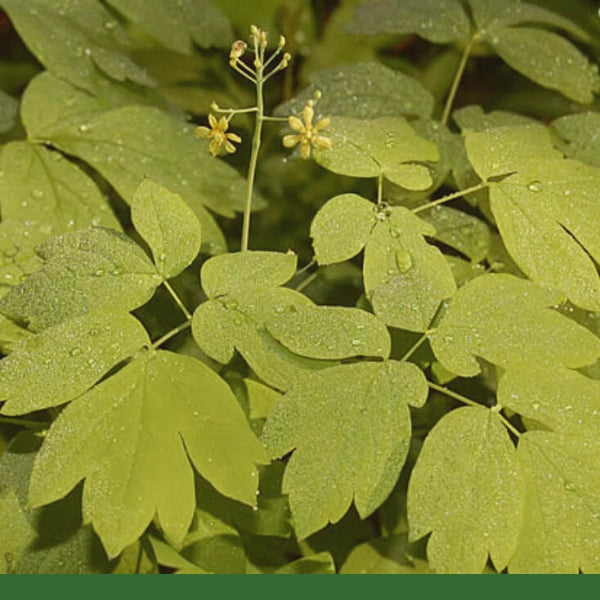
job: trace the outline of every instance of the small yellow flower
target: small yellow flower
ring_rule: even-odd
[[[311,150],[311,146],[317,146],[321,148],[328,149],[332,148],[332,140],[319,134],[319,132],[327,128],[330,124],[330,118],[324,118],[319,120],[313,125],[314,113],[314,101],[309,101],[305,106],[302,112],[303,121],[295,116],[290,116],[288,120],[290,128],[298,133],[284,136],[282,141],[285,148],[292,148],[299,144],[302,158],[306,159],[310,157]]]
[[[203,126],[196,127],[194,131],[200,137],[210,139],[209,148],[210,153],[214,156],[218,155],[222,145],[228,153],[234,153],[237,149],[231,142],[241,143],[241,139],[236,133],[227,132],[229,125],[227,118],[223,116],[218,120],[213,114],[209,114],[208,117],[210,128]]]

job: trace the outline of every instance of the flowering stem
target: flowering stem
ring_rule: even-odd
[[[176,292],[168,282],[167,280],[163,280],[163,284],[174,300],[175,302],[184,314],[187,319],[191,319],[192,316],[183,303]]]
[[[152,344],[152,349],[155,349],[159,347],[167,341],[179,333],[190,327],[191,327],[191,319],[190,319],[171,330],[154,342]]]
[[[248,249],[253,190],[256,170],[258,157],[261,141],[262,126],[264,121],[263,80],[263,67],[261,66],[257,69],[256,78],[256,103],[255,126],[252,144],[251,155],[248,169],[246,201],[244,211],[242,231],[241,250],[245,251]]]

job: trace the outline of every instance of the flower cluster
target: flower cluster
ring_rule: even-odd
[[[198,136],[210,139],[209,150],[213,156],[217,156],[223,146],[228,153],[234,153],[236,149],[232,142],[241,143],[241,138],[236,134],[227,131],[229,126],[229,120],[224,116],[218,119],[213,114],[209,114],[208,117],[210,128],[203,126],[196,127],[195,132]]]
[[[315,112],[314,110],[315,100],[309,100],[302,110],[302,120],[295,116],[289,116],[288,122],[291,129],[298,133],[285,135],[282,141],[284,146],[291,149],[300,143],[300,151],[302,158],[306,159],[310,157],[311,151],[311,147],[315,146],[326,149],[331,149],[332,143],[330,138],[320,135],[320,132],[327,128],[330,124],[330,118],[323,118],[313,123]]]

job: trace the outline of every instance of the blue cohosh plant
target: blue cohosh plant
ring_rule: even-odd
[[[564,15],[517,0],[377,0],[340,2],[318,36],[308,23],[321,17],[309,2],[253,3],[264,21],[277,21],[282,34],[271,44],[266,27],[251,26],[249,40],[234,40],[232,23],[240,25],[239,2],[146,0],[143,7],[123,0],[64,2],[0,0],[19,61],[4,60],[8,80],[0,99],[0,566],[5,573],[308,573],[480,573],[595,573],[600,571],[600,370],[600,208],[598,33],[571,5]],[[480,93],[486,109],[464,103]]]

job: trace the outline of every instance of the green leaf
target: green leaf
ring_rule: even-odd
[[[249,408],[249,417],[252,419],[265,419],[269,414],[275,404],[281,400],[281,394],[262,384],[253,380],[246,378],[244,381],[247,393]]]
[[[230,253],[210,259],[204,263],[201,273],[202,287],[209,298],[214,298],[222,296],[274,287],[284,284],[294,275],[297,263],[297,256],[292,253],[283,253],[260,251],[246,251],[244,252]]]
[[[335,566],[333,558],[329,552],[322,552],[298,559],[278,569],[274,574],[288,574],[292,575],[313,574],[336,574]]]
[[[344,65],[320,71],[310,76],[310,85],[295,97],[277,108],[275,114],[281,116],[292,114],[300,114],[307,102],[313,98],[316,91],[321,91],[322,96],[317,105],[320,113],[328,116],[333,115],[351,117],[358,119],[376,119],[382,117],[408,115],[426,118],[432,115],[434,104],[433,96],[415,79],[376,62],[365,62],[351,65]]]
[[[368,121],[342,117],[333,117],[325,135],[332,140],[332,149],[315,149],[314,158],[322,166],[335,173],[356,177],[384,177],[396,184],[409,189],[423,190],[431,186],[432,180],[428,170],[425,166],[413,163],[424,161],[437,161],[439,157],[436,145],[416,135],[412,127],[402,117],[385,117]]]
[[[0,524],[2,532],[0,539],[0,573],[4,572],[5,566],[9,566],[12,573],[23,574],[65,574],[108,573],[111,567],[98,539],[89,526],[82,526],[79,507],[81,494],[75,493],[53,505],[39,509],[30,509],[27,505],[27,491],[32,468],[41,440],[35,433],[22,432],[14,438],[0,460]]]
[[[600,211],[594,199],[600,180],[600,169],[567,159],[563,159],[551,148],[549,135],[545,133],[538,140],[539,144],[529,158],[526,153],[531,147],[537,135],[523,141],[521,148],[511,160],[509,154],[518,144],[522,132],[521,128],[505,128],[481,133],[468,134],[466,139],[467,151],[475,169],[483,179],[495,171],[490,161],[499,155],[506,169],[514,174],[499,181],[490,183],[490,205],[508,251],[521,269],[532,279],[542,285],[563,291],[572,302],[584,308],[600,310],[600,281],[594,261],[600,261],[600,243],[595,225],[600,217]]]
[[[266,328],[274,338],[294,353],[311,358],[330,360],[335,360],[357,356],[376,356],[384,358],[389,357],[391,346],[390,336],[383,322],[373,315],[361,309],[336,306],[304,306],[293,312],[285,311],[281,313],[275,313],[272,318],[266,321]]]
[[[101,3],[94,0],[79,0],[67,3],[49,2],[45,0],[29,0],[25,3],[20,0],[2,0],[2,4],[19,34],[31,51],[42,64],[57,75],[84,89],[90,89],[90,82],[97,68],[118,81],[128,80],[144,85],[153,85],[153,80],[123,52],[128,40],[122,27],[111,15]]]
[[[393,536],[389,538],[374,538],[355,547],[345,561],[340,570],[340,574],[428,574],[432,573],[428,567],[426,562],[412,557],[409,550],[407,536],[403,534]]]
[[[463,107],[453,112],[452,117],[462,131],[470,130],[475,131],[483,131],[500,127],[523,126],[538,124],[535,120],[521,114],[498,110],[492,111],[485,113],[482,107],[477,105]]]
[[[580,103],[588,104],[592,102],[594,97],[593,92],[598,89],[598,75],[586,57],[572,44],[564,38],[552,32],[526,27],[507,28],[491,31],[484,37],[494,48],[500,57],[512,68],[542,86],[559,91],[568,98]]]
[[[131,207],[131,217],[134,226],[150,247],[157,270],[165,279],[173,277],[183,271],[196,257],[200,250],[201,242],[201,227],[197,218],[180,196],[155,183],[147,178],[139,186],[133,196]]]
[[[4,354],[8,354],[13,351],[18,344],[32,334],[28,331],[20,327],[4,316],[0,315],[0,352]]]
[[[0,312],[18,322],[26,322],[32,330],[37,331],[94,310],[112,309],[117,303],[121,310],[132,310],[148,301],[162,280],[141,248],[125,235],[111,230],[100,228],[91,228],[54,237],[40,245],[37,250],[45,262],[43,267],[25,279],[0,300]]]
[[[411,540],[417,540],[432,531],[427,548],[427,552],[431,567],[439,573],[482,573],[489,555],[498,572],[506,567],[516,547],[522,517],[523,485],[514,447],[499,417],[491,411],[483,408],[464,407],[446,414],[435,426],[426,438],[411,476],[408,493],[408,514]]]
[[[6,295],[12,287],[18,284],[28,275],[39,269],[43,262],[35,252],[35,247],[47,238],[46,228],[36,222],[26,221],[28,222],[5,220],[0,223],[0,297]]]
[[[566,156],[600,168],[600,138],[597,133],[600,128],[600,114],[592,112],[582,114],[567,115],[552,122],[551,129],[562,138],[559,148]]]
[[[380,214],[367,242],[363,267],[365,290],[376,314],[388,325],[413,331],[426,331],[441,302],[454,294],[456,287],[452,273],[441,252],[426,242],[422,235],[434,235],[435,229],[403,207],[394,207]]]
[[[354,19],[350,27],[351,33],[364,34],[377,34],[381,33],[398,34],[409,34],[414,33],[425,39],[435,43],[445,43],[468,39],[470,30],[469,20],[459,0],[447,0],[441,3],[436,0],[404,0],[400,2],[393,0],[371,0],[358,6]]]
[[[226,364],[233,358],[236,342],[236,329],[228,308],[220,302],[210,300],[199,305],[194,312],[192,322],[193,337],[200,348],[209,356],[222,364]]]
[[[525,480],[525,497],[524,518],[516,551],[509,564],[509,573],[579,573],[600,573],[600,522],[598,516],[600,497],[597,475],[600,465],[600,449],[597,439],[582,439],[578,436],[561,435],[553,432],[531,431],[520,436],[517,455]]]
[[[0,133],[4,133],[10,130],[17,122],[19,105],[18,101],[0,89]]]
[[[354,501],[361,518],[366,518],[385,500],[395,484],[405,461],[411,434],[410,418],[407,403],[417,406],[423,405],[427,396],[427,385],[422,372],[414,364],[397,362],[365,363],[336,366],[308,375],[293,386],[271,412],[264,429],[263,440],[272,456],[278,457],[294,451],[287,465],[283,481],[283,492],[288,494],[297,536],[301,540],[328,524],[339,521]]]
[[[65,321],[36,335],[26,337],[23,341],[13,347],[13,352],[7,357],[0,361],[0,401],[6,401],[0,412],[11,415],[24,414],[70,401],[84,392],[98,381],[116,365],[134,354],[150,343],[147,333],[138,320],[126,313],[111,312],[95,313]]]
[[[556,366],[548,367],[540,364],[526,363],[511,367],[501,378],[498,387],[497,396],[500,404],[559,433],[564,433],[581,438],[592,437],[596,439],[600,438],[600,381],[591,379],[576,371]]]
[[[92,179],[80,169],[57,152],[49,150],[42,146],[24,141],[8,143],[0,151],[0,169],[3,173],[0,183],[0,195],[2,199],[2,216],[4,220],[12,220],[26,222],[37,222],[46,236],[72,230],[81,229],[91,225],[108,227],[117,230],[121,229],[119,222],[111,211],[110,206]]]
[[[170,0],[109,0],[109,4],[128,18],[148,32],[164,46],[168,48],[184,54],[192,54],[194,43],[205,48],[212,46],[224,47],[231,43],[233,34],[227,18],[210,0],[184,0],[173,5]]]
[[[84,520],[92,522],[110,556],[114,556],[140,536],[157,512],[164,534],[177,544],[181,542],[190,525],[195,507],[193,473],[190,463],[224,495],[255,506],[258,477],[255,464],[265,462],[265,452],[251,432],[242,411],[228,386],[209,368],[195,358],[159,351],[146,353],[70,404],[51,427],[34,467],[29,492],[29,500],[33,506],[43,505],[62,497],[81,480],[85,479],[83,502]]]
[[[434,237],[438,240],[460,252],[474,262],[480,262],[485,258],[489,249],[490,239],[490,231],[485,222],[464,212],[443,205],[439,205],[422,214],[421,218],[435,227]]]
[[[595,361],[600,354],[600,340],[586,329],[547,307],[554,307],[560,300],[560,294],[541,288],[530,282],[507,274],[487,274],[476,278],[464,285],[450,301],[435,330],[429,336],[432,349],[439,361],[450,371],[466,377],[477,375],[480,371],[476,358],[479,357],[504,368],[528,362],[538,362],[575,368],[582,367]]]
[[[330,199],[319,209],[312,222],[310,230],[316,259],[319,265],[326,265],[349,260],[362,250],[376,221],[376,206],[367,200],[355,194],[341,194]]]

